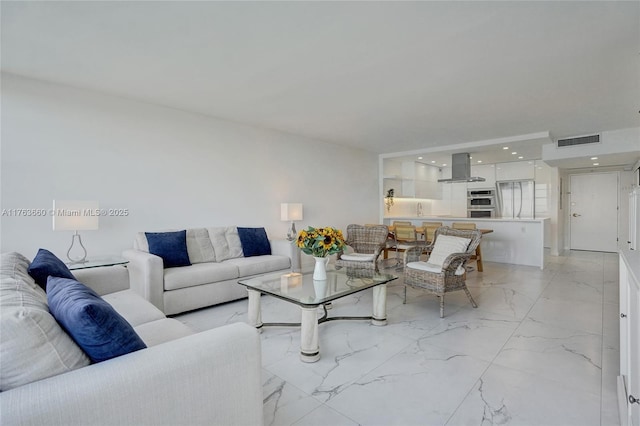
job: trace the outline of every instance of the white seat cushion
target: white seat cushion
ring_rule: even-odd
[[[226,263],[209,262],[196,264],[189,266],[170,268],[164,269],[164,290],[172,290],[233,279],[239,277],[239,271],[237,266]]]
[[[357,261],[370,262],[374,260],[375,256],[374,254],[356,253],[351,253],[349,254],[344,254],[341,256],[341,260],[350,261]]]
[[[415,262],[411,262],[406,264],[407,268],[415,269],[435,273],[442,273],[442,266],[426,262],[420,261]],[[464,274],[465,270],[461,265],[456,270],[455,274],[460,275]]]
[[[141,296],[129,289],[104,295],[102,298],[108,303],[133,327],[149,322],[165,318],[165,314]]]
[[[158,320],[142,324],[134,328],[136,332],[148,347],[155,346],[170,341],[194,334],[193,330],[183,323],[175,319],[164,318]]]
[[[287,256],[271,255],[259,255],[261,256],[241,257],[243,258],[228,259],[222,263],[233,265],[238,269],[240,277],[244,277],[276,271],[290,268],[291,264],[290,260]]]
[[[448,256],[454,253],[465,253],[472,239],[458,237],[447,235],[439,235],[436,240],[434,247],[428,259],[428,263],[440,266],[441,267]]]

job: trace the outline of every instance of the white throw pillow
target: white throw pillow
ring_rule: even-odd
[[[472,239],[445,235],[439,235],[436,240],[434,247],[428,261],[428,263],[440,266],[442,268],[444,262],[448,256],[454,253],[465,253]]]
[[[0,360],[0,391],[4,391],[15,387],[89,365],[89,359],[62,328],[48,310],[46,294],[26,273],[30,262],[18,253],[2,254],[0,262]]]
[[[186,230],[186,242],[189,259],[191,264],[210,262],[215,262],[216,260],[213,246],[209,237],[209,234],[206,228],[194,228]]]
[[[209,227],[207,230],[214,249],[216,262],[220,262],[229,259],[243,257],[242,247],[238,232],[236,227]]]

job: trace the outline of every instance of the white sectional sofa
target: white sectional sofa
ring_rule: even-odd
[[[125,250],[122,255],[131,262],[127,265],[130,276],[131,288],[148,300],[167,315],[171,315],[247,297],[246,288],[237,284],[238,279],[273,272],[289,272],[292,266],[292,258],[297,250],[290,241],[282,240],[269,240],[271,254],[245,256],[237,227],[186,228],[186,242],[188,254],[191,265],[165,268],[161,257],[150,253],[146,233],[140,232],[135,236],[133,249]]]
[[[26,272],[30,261],[18,253],[2,254],[0,290],[1,316],[0,350],[2,379],[0,397],[0,418],[2,425],[259,425],[263,424],[261,365],[261,350],[259,336],[255,329],[243,323],[236,323],[196,334],[178,320],[168,318],[158,309],[128,288],[128,272],[123,266],[72,271],[76,279],[94,290],[130,323],[148,348],[92,364],[58,324],[48,310],[46,294]]]

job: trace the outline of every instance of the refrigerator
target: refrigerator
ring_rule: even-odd
[[[512,181],[496,181],[496,201],[497,203],[496,216],[501,218],[524,219],[533,219],[535,215],[535,185],[534,180],[516,180]]]

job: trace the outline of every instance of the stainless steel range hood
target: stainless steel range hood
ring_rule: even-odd
[[[482,182],[486,179],[482,177],[472,177],[470,171],[470,157],[469,153],[458,153],[452,155],[452,178],[448,179],[439,179],[438,182],[448,183],[467,182]]]

